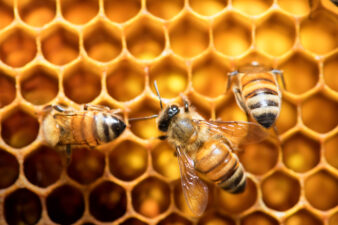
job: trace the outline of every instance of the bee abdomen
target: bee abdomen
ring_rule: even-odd
[[[211,180],[215,182],[222,188],[228,191],[233,193],[237,193],[243,191],[245,187],[245,176],[242,168],[238,161],[237,157],[232,154],[230,148],[224,143],[216,140],[206,143],[199,151],[196,156],[195,165],[195,169],[204,174]]]
[[[117,118],[111,115],[103,113],[98,113],[94,116],[95,128],[95,134],[98,141],[102,143],[106,143],[111,141],[118,137],[124,130],[126,126],[124,122]]]
[[[280,100],[279,96],[273,95],[258,95],[250,99],[248,99],[247,104],[248,108],[249,108],[253,118],[259,123],[266,128],[268,128],[273,125],[275,121],[279,114],[280,110]]]

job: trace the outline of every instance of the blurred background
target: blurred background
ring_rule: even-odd
[[[328,0],[161,0],[0,0],[0,224],[158,224],[273,225],[277,224],[298,225],[338,225],[338,78],[338,8]],[[159,102],[152,84],[156,79],[164,103],[181,102],[179,94],[184,92],[198,112],[207,119],[248,120],[236,104],[232,92],[226,92],[228,72],[252,61],[283,70],[287,89],[283,89],[282,109],[277,124],[280,142],[268,140],[255,145],[248,145],[238,155],[248,175],[247,187],[244,193],[235,195],[224,192],[211,183],[208,207],[202,218],[194,218],[186,205],[181,190],[178,163],[173,151],[167,143],[153,138],[159,135],[154,120],[134,121],[116,141],[94,149],[74,148],[70,165],[65,164],[64,156],[56,149],[44,144],[39,113],[47,104],[64,104],[76,108],[85,103],[104,105],[114,108],[120,108],[124,119],[159,113]]]

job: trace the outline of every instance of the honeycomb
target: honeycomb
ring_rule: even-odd
[[[0,220],[0,224],[140,224],[271,225],[338,225],[338,78],[338,8],[328,0],[161,0],[0,0]],[[226,73],[254,60],[284,70],[286,86],[283,90],[283,102],[280,117],[277,122],[280,143],[270,140],[247,146],[238,155],[248,175],[247,187],[244,193],[235,195],[222,191],[211,183],[208,208],[200,219],[193,216],[185,203],[180,184],[178,162],[168,144],[155,138],[159,135],[154,120],[133,121],[119,138],[108,144],[94,149],[74,148],[70,164],[66,165],[60,151],[44,144],[39,113],[44,106],[50,104],[65,104],[76,108],[85,103],[105,105],[122,109],[124,119],[155,114],[161,109],[152,84],[156,80],[165,103],[180,102],[180,93],[187,95],[195,108],[207,119],[248,120],[236,104],[232,93],[225,91],[227,83]]]

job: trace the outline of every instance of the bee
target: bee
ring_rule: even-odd
[[[277,80],[276,75],[280,75],[285,88],[285,84],[282,71],[268,68],[255,62],[251,63],[251,64],[240,67],[238,71],[235,71],[228,74],[228,85],[227,89],[229,89],[231,85],[231,81],[235,79],[233,91],[237,104],[246,114],[248,118],[252,118],[265,128],[269,128],[274,124],[280,113],[281,103],[281,92]]]
[[[199,177],[198,173],[204,174],[210,180],[226,191],[233,193],[240,193],[244,191],[246,184],[246,176],[243,168],[234,152],[242,144],[246,144],[256,142],[265,138],[266,133],[262,127],[252,122],[228,121],[207,121],[198,113],[194,109],[189,107],[189,103],[186,98],[182,95],[184,106],[179,106],[175,104],[169,105],[163,108],[162,101],[155,81],[155,88],[160,101],[161,110],[156,121],[159,130],[165,133],[165,135],[158,137],[162,140],[167,140],[172,147],[176,149],[178,159],[180,168],[182,189],[188,206],[195,215],[199,216],[204,212],[208,202],[208,187],[204,181]]]
[[[60,105],[48,105],[43,110],[43,114],[42,131],[46,141],[51,146],[65,146],[67,155],[70,156],[71,152],[71,146],[76,145],[94,147],[112,141],[121,135],[121,133],[125,130],[126,125],[122,119],[118,115],[117,117],[118,110],[113,110],[104,106],[84,105],[83,110],[77,110],[70,108],[66,108]]]

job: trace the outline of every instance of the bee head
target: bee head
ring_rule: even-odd
[[[122,120],[118,119],[117,120],[115,123],[112,123],[111,128],[114,132],[115,136],[117,137],[125,130],[126,126],[126,125]]]
[[[166,107],[163,112],[159,118],[158,123],[158,129],[164,132],[167,132],[168,130],[168,128],[172,120],[180,111],[179,107],[176,105],[171,105],[167,107]]]

